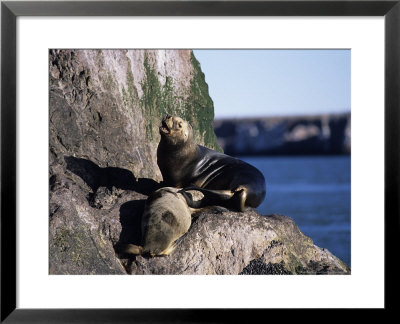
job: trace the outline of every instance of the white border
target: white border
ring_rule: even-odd
[[[18,158],[18,179],[17,256],[18,260],[17,287],[17,307],[26,308],[126,308],[171,307],[178,308],[195,307],[252,308],[287,307],[383,307],[384,295],[383,239],[384,223],[384,158],[384,17],[370,18],[270,18],[200,18],[63,18],[19,17],[17,25],[18,57],[18,128],[17,132]],[[352,274],[348,276],[48,276],[48,48],[106,48],[349,48],[352,52]]]

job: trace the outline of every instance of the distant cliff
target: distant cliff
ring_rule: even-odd
[[[217,136],[219,144],[223,149],[226,154],[235,155],[281,155],[322,154],[349,154],[351,150],[351,116],[349,112],[345,114],[306,116],[283,117],[230,119],[222,119],[214,121],[214,129]]]

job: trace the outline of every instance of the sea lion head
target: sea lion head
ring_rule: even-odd
[[[159,130],[161,137],[167,141],[171,145],[180,145],[185,143],[192,138],[192,128],[190,124],[181,118],[176,116],[172,116],[167,114],[162,120]]]

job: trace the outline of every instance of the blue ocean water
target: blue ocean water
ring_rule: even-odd
[[[351,267],[351,177],[350,156],[289,156],[287,157],[239,157],[243,160],[255,166],[264,174],[267,184],[267,192],[266,199],[257,209],[262,215],[281,214],[292,217],[303,233],[311,238],[317,246],[327,249]]]

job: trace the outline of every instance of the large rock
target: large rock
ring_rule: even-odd
[[[100,274],[189,273],[193,274],[310,273],[348,273],[346,266],[328,252],[313,245],[311,240],[303,235],[289,218],[282,216],[262,216],[253,211],[238,213],[211,209],[197,215],[190,230],[182,240],[174,253],[167,257],[153,258],[142,256],[127,258],[117,255],[114,249],[119,243],[141,244],[140,222],[145,200],[150,193],[160,186],[161,175],[156,163],[156,150],[159,139],[158,128],[161,119],[166,112],[181,116],[194,126],[196,142],[220,151],[212,126],[213,106],[200,66],[190,50],[163,51],[131,50],[51,50],[49,56],[50,88],[49,135],[49,273],[54,274]]]
[[[291,218],[280,215],[263,216],[252,210],[241,213],[237,212],[211,210],[207,212],[202,212],[195,217],[191,228],[171,255],[166,257],[151,258],[144,256],[137,256],[131,259],[121,260],[128,273],[133,274],[346,274],[350,272],[349,268],[341,261],[329,252],[314,245],[311,239],[302,234]]]
[[[52,225],[50,229],[51,242],[50,247],[50,273],[69,274],[287,274],[349,274],[350,270],[344,263],[325,249],[315,246],[310,238],[304,235],[290,217],[279,215],[262,216],[253,209],[242,213],[213,209],[199,212],[193,216],[192,226],[171,255],[164,257],[135,256],[131,257],[117,255],[113,248],[119,243],[141,244],[140,222],[145,203],[146,195],[130,190],[124,190],[113,187],[109,189],[101,187],[98,191],[92,206],[78,185],[72,184],[67,188],[57,184],[52,184],[59,187],[52,196],[53,210],[50,215]]]
[[[51,164],[63,164],[64,156],[73,156],[86,158],[102,167],[112,166],[128,169],[137,177],[161,180],[161,175],[156,163],[156,149],[159,139],[158,128],[161,118],[167,113],[179,115],[190,122],[194,128],[196,140],[200,143],[219,150],[212,124],[214,116],[213,103],[208,94],[208,88],[198,62],[189,50],[174,51],[118,50],[51,50],[50,55],[50,142]]]
[[[156,151],[159,139],[158,127],[162,118],[167,112],[183,117],[193,125],[196,142],[220,151],[212,126],[214,116],[213,103],[208,93],[208,88],[198,62],[191,50],[49,50],[49,98],[50,102],[49,117],[50,227],[50,273],[119,273],[124,272],[112,248],[121,230],[119,216],[113,220],[117,223],[107,223],[111,231],[119,231],[117,236],[105,237],[104,221],[115,207],[119,211],[120,205],[124,203],[118,196],[136,197],[134,191],[147,194],[156,188],[162,177],[156,163]]]

